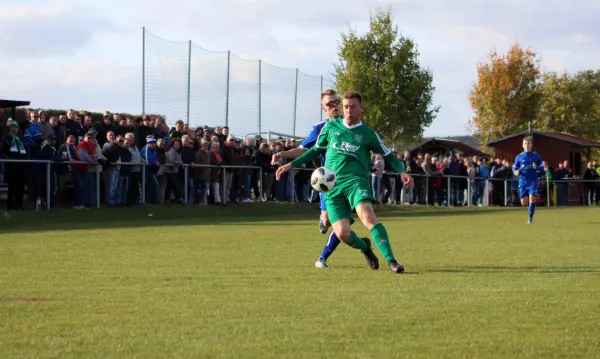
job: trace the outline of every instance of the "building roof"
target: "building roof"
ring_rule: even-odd
[[[587,139],[566,133],[560,132],[533,131],[523,131],[518,133],[508,136],[502,138],[488,143],[487,146],[492,147],[496,144],[501,142],[505,140],[524,135],[528,133],[535,135],[539,135],[544,136],[558,140],[568,142],[580,147],[600,148],[600,143]]]
[[[446,139],[439,139],[433,138],[412,149],[408,150],[411,152],[411,156],[413,156],[413,152],[423,152],[439,150],[450,151],[454,153],[458,152],[466,156],[478,156],[484,158],[488,158],[491,156],[475,148],[465,144],[459,141]]]
[[[0,99],[0,108],[8,108],[24,106],[29,106],[31,102],[27,101],[23,101],[9,100]]]

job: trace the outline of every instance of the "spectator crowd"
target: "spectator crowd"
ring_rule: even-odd
[[[298,147],[295,140],[279,138],[270,142],[259,136],[241,138],[230,135],[228,126],[191,128],[179,119],[172,128],[158,116],[135,117],[106,112],[102,122],[93,123],[91,114],[72,110],[49,117],[46,112],[27,109],[25,121],[8,120],[0,129],[0,158],[7,160],[34,160],[47,162],[32,163],[0,162],[0,182],[7,184],[6,211],[23,210],[26,188],[28,200],[37,207],[72,205],[79,210],[97,207],[99,198],[109,207],[135,206],[140,203],[202,205],[262,201],[317,201],[318,195],[309,185],[311,170],[320,165],[321,158],[299,170],[286,174],[277,182],[274,175],[277,167],[286,163],[279,157],[272,164],[273,154]],[[405,189],[379,155],[373,156],[373,190],[375,198],[381,203],[426,204],[443,206],[482,205],[489,192],[489,204],[503,206],[518,203],[518,181],[512,174],[511,163],[503,159],[463,158],[459,154],[441,159],[420,153],[414,158],[407,152],[396,156],[404,162],[408,173],[414,175],[415,188]],[[598,205],[600,169],[594,161],[589,163],[584,178],[593,182],[584,184],[589,198]],[[566,160],[554,171],[545,162],[540,173],[540,183],[545,187],[546,175],[560,181],[574,177]],[[557,187],[558,205],[568,205],[570,184],[562,181]],[[544,202],[546,192],[542,186],[540,193]],[[46,203],[49,188],[50,203]]]
[[[406,171],[413,176],[415,186],[411,189],[403,188],[401,182],[380,155],[372,156],[372,181],[373,195],[379,203],[425,204],[443,206],[482,206],[486,198],[489,205],[500,206],[520,206],[518,177],[514,176],[512,169],[513,163],[505,159],[495,158],[464,157],[460,154],[455,154],[439,159],[428,154],[418,153],[416,157],[411,157],[410,151],[395,154],[404,163]],[[538,192],[541,205],[547,201],[547,180],[556,182],[557,206],[569,206],[575,176],[567,160],[558,164],[555,170],[545,161],[538,170],[539,176]],[[582,192],[585,205],[600,205],[600,168],[595,160],[587,163],[587,167],[582,179]],[[552,192],[553,186],[548,188]]]

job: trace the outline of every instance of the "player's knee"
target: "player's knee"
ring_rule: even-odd
[[[344,242],[348,242],[350,238],[350,234],[351,232],[350,228],[349,223],[342,223],[336,222],[333,229],[338,239]]]
[[[377,224],[379,223],[377,219],[372,206],[370,205],[364,204],[360,204],[362,205],[357,206],[357,213],[359,216],[362,222],[367,228],[371,228]]]

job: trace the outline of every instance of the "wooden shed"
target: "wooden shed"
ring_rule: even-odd
[[[489,155],[481,151],[462,142],[454,140],[432,138],[416,147],[409,150],[412,158],[416,157],[418,153],[428,153],[435,157],[443,158],[458,153],[467,157],[478,156],[481,158],[489,158]]]

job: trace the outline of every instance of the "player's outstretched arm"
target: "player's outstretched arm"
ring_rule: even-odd
[[[289,159],[293,159],[297,158],[305,152],[306,152],[306,149],[301,147],[300,147],[290,150],[273,154],[272,158],[271,165],[275,165],[275,162],[280,158]]]
[[[318,156],[322,151],[318,146],[313,146],[310,150],[306,151],[303,153],[298,157],[291,162],[292,167],[295,168],[299,167],[302,165],[310,162],[317,158]]]
[[[278,168],[276,172],[276,179],[279,180],[283,174],[294,168],[300,167],[303,164],[313,161],[319,154],[322,150],[317,147],[318,146],[313,146],[311,149],[305,152],[299,157],[287,164]]]

